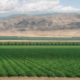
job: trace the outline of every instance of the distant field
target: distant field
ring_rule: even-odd
[[[0,46],[0,76],[36,76],[41,77],[39,76],[55,77],[80,77],[80,46]]]
[[[80,41],[80,37],[23,37],[11,36],[0,36],[0,40],[33,40],[40,41],[38,40],[42,41],[40,40],[45,41]]]

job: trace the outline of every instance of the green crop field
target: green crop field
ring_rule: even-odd
[[[38,40],[46,41],[44,40],[51,41],[80,41],[80,37],[23,37],[11,36],[0,36],[0,40],[29,40],[34,41],[32,40],[38,41],[36,40],[40,41]]]
[[[80,46],[0,46],[0,76],[37,76],[41,77],[39,76],[57,77],[80,77]]]
[[[32,46],[30,45],[36,46],[34,45],[39,46],[47,46],[45,45],[49,46],[53,46],[51,45],[56,46],[63,46],[61,45],[65,46],[63,45],[68,46],[80,46],[80,41],[71,41],[73,42],[69,41],[65,42],[66,41],[36,41],[38,42],[34,41],[5,41],[3,42],[4,41],[0,42],[0,46]]]

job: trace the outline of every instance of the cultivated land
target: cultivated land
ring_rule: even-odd
[[[3,76],[20,76],[37,77],[80,77],[80,46],[0,46],[0,74],[1,78]],[[50,80],[49,78],[45,80]],[[58,80],[56,79],[51,79],[54,80]],[[60,79],[63,80],[67,80],[65,79]],[[33,78],[33,80],[37,80],[35,79]],[[41,79],[44,80],[46,79]],[[25,80],[24,78],[23,80]],[[74,80],[73,78],[72,80]],[[76,80],[78,80],[77,78]]]
[[[42,41],[80,41],[80,37],[30,37],[26,36],[28,37],[20,36],[21,37],[17,36],[0,36],[0,41],[36,41],[34,42],[39,41],[37,42]]]

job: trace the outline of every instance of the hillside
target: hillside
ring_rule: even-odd
[[[43,36],[48,37],[80,37],[80,15],[78,14],[53,14],[55,15],[43,16],[29,16],[25,15],[12,17],[3,19],[0,19],[0,36],[23,36],[38,37],[36,36],[45,37]]]

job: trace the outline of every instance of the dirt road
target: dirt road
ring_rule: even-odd
[[[80,78],[54,78],[42,77],[0,77],[0,80],[80,80]]]

